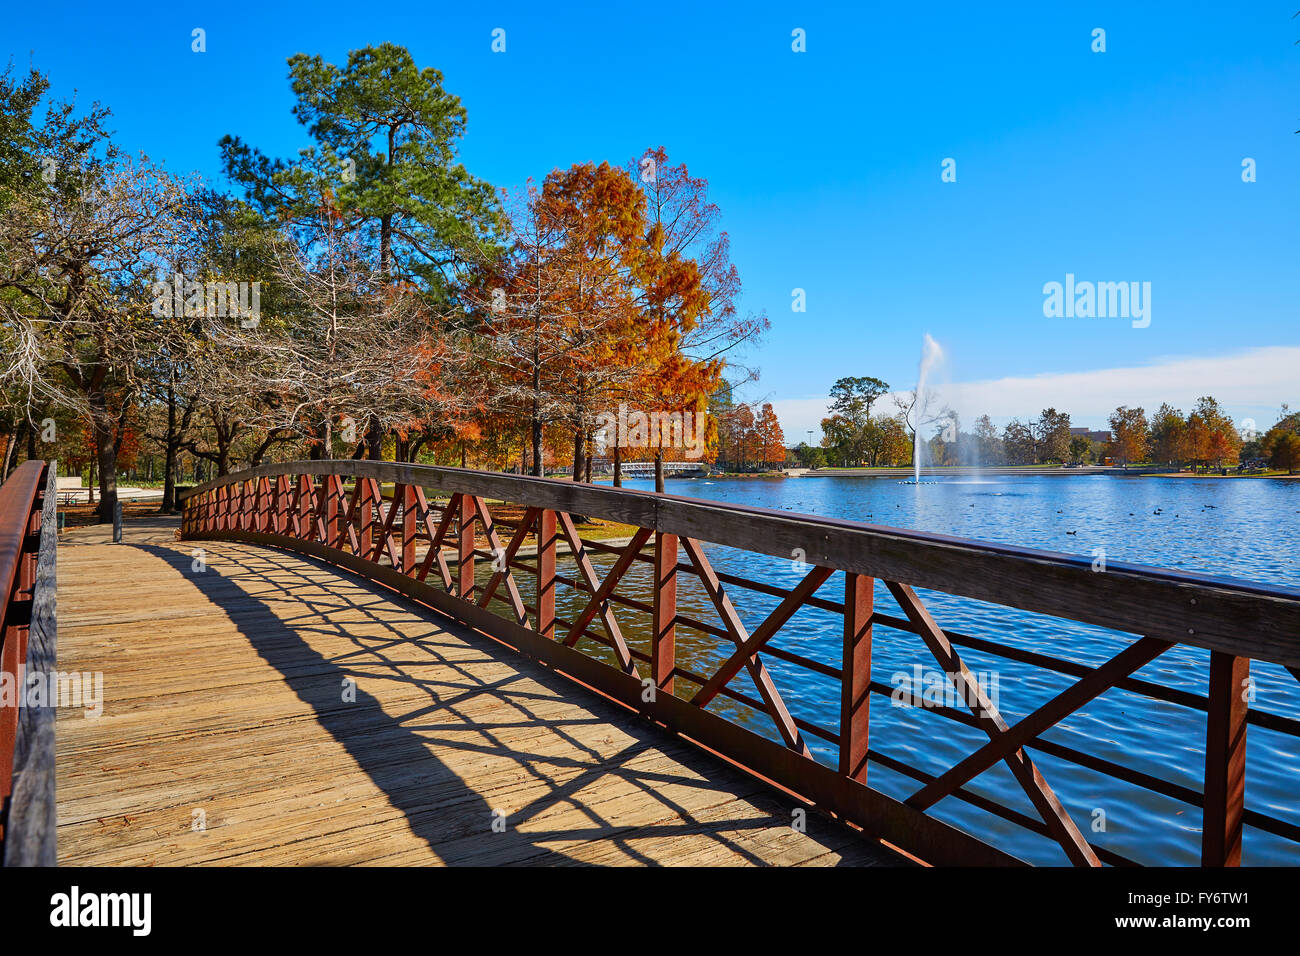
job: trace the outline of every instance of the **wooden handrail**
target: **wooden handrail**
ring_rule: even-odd
[[[1148,636],[1300,668],[1300,589],[1120,562],[1107,562],[1105,572],[1094,572],[1088,557],[825,517],[556,480],[445,467],[363,460],[324,460],[270,464],[213,479],[184,493],[183,499],[259,477],[321,475],[361,478],[479,496],[562,512],[582,514],[782,558],[801,554],[804,562],[1144,636]]]
[[[54,782],[54,707],[25,701],[27,673],[51,674],[55,667],[55,569],[57,534],[55,462],[29,461],[19,466],[0,490],[0,586],[5,596],[0,669],[14,696],[0,702],[0,844],[4,865],[53,865],[56,857]]]
[[[1300,721],[1247,706],[1246,684],[1252,658],[1284,665],[1300,680],[1300,590],[1114,562],[1095,572],[1088,558],[835,519],[634,491],[436,466],[349,460],[271,464],[212,480],[185,493],[182,537],[246,541],[288,548],[332,562],[429,605],[643,714],[749,771],[932,863],[1006,864],[1020,861],[925,812],[950,795],[1054,841],[1075,865],[1132,863],[1110,848],[1093,846],[1026,751],[1030,748],[1201,808],[1204,820],[1201,854],[1204,866],[1240,863],[1242,827],[1249,824],[1300,845],[1300,827],[1244,806],[1245,743],[1248,724],[1300,738]],[[895,690],[871,677],[871,646],[876,627],[911,632],[944,673],[961,704],[931,709],[988,735],[988,741],[936,776],[870,747],[870,699]],[[1113,687],[1199,710],[1206,720],[1203,793],[1044,738],[1044,733]],[[915,589],[924,588],[1123,632],[1137,640],[1094,667],[943,629]],[[1014,724],[1005,718],[958,651],[968,647],[1072,676],[1076,682]],[[839,727],[823,727],[790,711],[761,654],[839,681]],[[839,660],[817,660],[771,644],[803,606],[843,616],[844,642]],[[1204,697],[1137,679],[1134,673],[1178,644],[1210,649],[1209,692]],[[811,564],[796,586],[785,588],[713,570],[704,542]],[[997,763],[1006,765],[1038,814],[1037,819],[973,791],[965,784]],[[683,667],[674,649],[678,627],[719,639],[722,656],[707,674]],[[622,523],[638,528],[625,543],[586,542],[578,535],[574,513]],[[677,611],[678,578],[696,577],[718,618],[715,625]],[[920,784],[905,802],[867,786],[868,763],[884,766]],[[731,600],[731,586],[779,599],[751,632]],[[708,709],[720,696],[772,721],[773,735],[765,737]],[[649,648],[629,646],[613,613],[613,604],[649,616]],[[651,596],[619,594],[620,579],[637,562],[652,567]],[[836,768],[814,760],[804,733],[839,748]],[[556,615],[555,591],[560,585],[573,590],[578,602],[570,621]],[[815,596],[834,572],[844,572],[843,601]],[[872,599],[877,578],[903,614],[881,613]],[[536,600],[525,602],[515,580],[516,571],[534,577]],[[524,517],[499,522],[493,500],[518,505]],[[754,681],[757,697],[727,685],[742,671]],[[485,587],[473,571],[478,557],[494,559]],[[601,580],[587,549],[612,558]],[[559,575],[555,558],[561,547],[576,570]],[[449,500],[431,504],[424,489],[435,489]],[[927,706],[915,690],[907,695],[913,706]]]

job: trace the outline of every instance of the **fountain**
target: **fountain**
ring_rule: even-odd
[[[913,433],[913,463],[914,477],[911,484],[921,485],[920,475],[922,448],[921,427],[935,420],[934,417],[927,417],[928,409],[934,393],[926,391],[931,370],[944,358],[943,350],[936,340],[927,332],[924,336],[917,383],[911,403],[903,407],[904,416]]]

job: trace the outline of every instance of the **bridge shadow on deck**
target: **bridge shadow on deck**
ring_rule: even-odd
[[[133,545],[170,565],[228,615],[251,645],[378,788],[437,859],[449,864],[570,864],[590,861],[661,865],[661,856],[677,856],[676,862],[771,864],[779,843],[788,847],[792,806],[762,784],[535,663],[413,601],[310,556],[251,545],[207,542],[208,572],[192,573],[190,552],[152,544]],[[811,844],[794,852],[809,859],[836,851],[840,865],[899,862],[837,822],[811,813],[807,822]],[[494,768],[486,788],[524,789],[531,795],[520,805],[497,806],[456,768],[476,763]],[[404,700],[405,713],[394,714],[362,685],[379,679],[417,690],[414,706]],[[346,643],[343,652],[326,654],[313,645],[313,635]],[[558,719],[538,711],[556,710],[557,700],[582,710]],[[499,809],[508,813],[506,832],[491,832],[492,813]],[[344,678],[356,680],[355,703],[341,700]],[[593,745],[590,729],[611,724],[611,733]],[[509,672],[489,680],[481,673],[485,668]],[[694,842],[685,858],[679,854],[687,836]],[[634,766],[641,756],[657,766]],[[322,570],[339,583],[322,583]],[[613,738],[631,738],[621,748]]]

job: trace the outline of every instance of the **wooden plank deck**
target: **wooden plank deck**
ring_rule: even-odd
[[[111,544],[105,528],[76,529],[62,535],[58,560],[59,668],[103,674],[103,715],[89,719],[80,709],[61,708],[57,724],[58,851],[60,864],[113,865],[556,864],[649,865],[875,865],[901,861],[828,817],[810,811],[803,834],[790,827],[795,801],[491,641],[345,573],[303,557],[248,545],[205,542],[207,571],[191,571],[193,542],[174,541],[175,521],[160,519],[130,524],[123,545]],[[505,832],[493,832],[494,812],[504,813]],[[355,701],[343,700],[348,680],[355,681]]]

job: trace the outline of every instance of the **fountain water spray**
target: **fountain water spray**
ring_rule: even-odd
[[[928,376],[932,368],[943,359],[943,351],[937,341],[927,332],[924,337],[915,397],[910,413],[915,414],[915,420],[910,422],[913,430],[914,446],[913,450],[914,482],[920,484],[921,428],[924,423],[923,418],[929,402],[929,397],[926,392]]]

